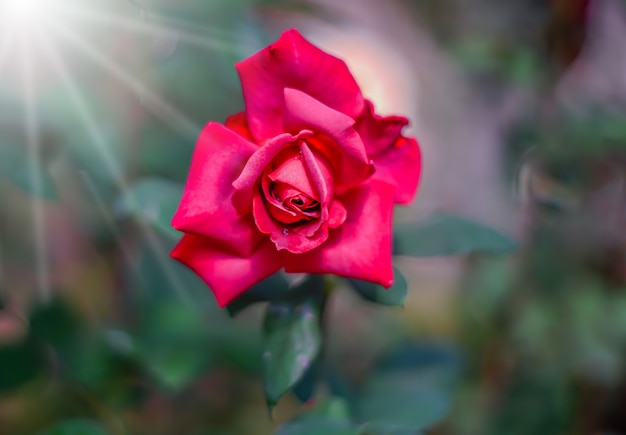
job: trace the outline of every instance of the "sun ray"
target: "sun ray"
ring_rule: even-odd
[[[115,27],[129,30],[148,35],[157,36],[174,36],[183,41],[204,48],[232,52],[234,47],[233,43],[225,42],[227,35],[217,37],[213,35],[208,35],[206,29],[197,29],[193,33],[179,27],[174,27],[153,22],[143,21],[131,18],[121,17],[100,11],[90,10],[73,6],[66,6],[62,12],[68,15],[86,20],[100,23]]]
[[[59,34],[70,43],[77,48],[87,57],[107,71],[133,92],[142,98],[148,108],[163,121],[170,125],[186,138],[194,142],[197,138],[199,132],[201,128],[179,111],[149,89],[127,71],[108,58],[102,52],[83,41],[75,32],[54,24],[55,34]]]
[[[82,123],[85,127],[98,152],[102,158],[107,169],[111,174],[114,182],[120,191],[125,192],[127,188],[123,173],[117,165],[108,148],[105,139],[79,90],[75,84],[68,69],[52,43],[48,40],[42,38],[41,42],[52,65],[58,74],[69,94],[70,99]],[[140,229],[150,249],[154,252],[158,262],[177,295],[184,301],[191,304],[191,300],[184,287],[174,272],[170,263],[160,255],[162,249],[158,239],[149,227],[140,222]],[[87,186],[95,200],[96,204],[108,218],[109,214],[97,191],[88,179]],[[125,246],[114,223],[110,220],[109,224],[114,226],[114,233],[121,246]],[[130,261],[131,267],[135,263]]]
[[[2,39],[0,41],[0,71],[1,71],[11,52],[12,47],[12,43],[15,38],[15,32],[10,29],[12,28],[5,28],[0,34],[2,35]]]
[[[113,218],[109,210],[89,175],[86,171],[82,170],[81,169],[80,174],[86,187],[94,202],[97,210],[104,220],[107,226],[112,233],[115,239],[117,245],[121,250],[124,260],[130,267],[133,273],[139,274],[139,266],[132,253],[125,242],[120,231]]]
[[[0,239],[0,303],[2,302],[3,292],[5,291],[4,284],[5,277],[4,254],[3,250],[2,239]]]
[[[40,172],[42,165],[40,151],[40,140],[38,128],[37,110],[35,104],[35,89],[33,65],[32,41],[22,38],[21,43],[21,69],[23,81],[23,97],[26,140],[30,163],[29,172],[31,184],[37,192],[43,192],[43,182]],[[32,203],[33,233],[35,249],[35,267],[39,296],[43,302],[49,302],[51,295],[49,268],[47,256],[48,246],[46,235],[45,214],[41,197],[32,197]]]

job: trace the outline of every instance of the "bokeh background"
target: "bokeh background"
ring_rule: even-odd
[[[345,285],[336,292],[329,307],[322,394],[341,396],[350,406],[370,388],[370,398],[356,407],[363,420],[390,405],[421,419],[427,434],[626,434],[626,3],[622,0],[382,0],[176,0],[1,0],[0,21],[0,434],[135,434],[139,435],[290,434],[283,425],[303,409],[295,394],[286,395],[270,418],[263,397],[260,365],[262,304],[232,317],[216,307],[211,293],[197,278],[168,257],[179,235],[169,227],[199,131],[208,120],[221,121],[244,107],[234,64],[277,39],[282,30],[297,27],[309,40],[346,61],[366,95],[382,114],[403,114],[412,120],[409,132],[420,141],[424,164],[419,192],[413,206],[396,209],[397,224],[414,225],[436,212],[457,213],[517,240],[516,253],[414,258],[399,256],[395,261],[410,287],[404,308],[386,308],[367,303]],[[372,387],[370,380],[391,366],[404,368],[397,382],[410,386],[401,394]]]

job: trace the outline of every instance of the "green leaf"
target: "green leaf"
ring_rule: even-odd
[[[6,345],[0,347],[0,392],[8,391],[12,391],[37,378],[44,370],[46,361],[44,351],[35,341],[30,338],[26,339],[18,343]]]
[[[144,358],[144,363],[147,367],[148,371],[157,379],[160,384],[167,388],[175,391],[184,387],[199,376],[207,367],[213,357],[212,352],[208,352],[192,343],[185,343],[181,344],[158,347],[153,345],[148,349],[139,348],[139,351]],[[204,343],[205,347],[210,343]]]
[[[322,370],[322,362],[323,356],[321,352],[311,366],[304,374],[298,382],[293,388],[293,393],[301,403],[307,403],[315,394],[316,387]]]
[[[318,435],[322,434],[327,435],[358,435],[361,433],[359,429],[355,427],[348,421],[340,421],[322,418],[317,418],[311,420],[294,422],[284,424],[277,430],[276,435]]]
[[[394,267],[394,283],[388,290],[377,284],[365,281],[353,279],[348,280],[356,291],[366,300],[383,305],[392,306],[403,306],[407,296],[407,283],[403,275],[398,269]]]
[[[107,435],[105,428],[96,422],[91,420],[78,418],[80,419],[76,419],[68,420],[58,423],[53,426],[38,433],[37,435]]]
[[[115,208],[118,213],[119,217],[127,217],[132,216],[136,218],[142,219],[150,224],[158,231],[162,234],[172,239],[178,240],[182,235],[171,227],[171,220],[178,206],[183,190],[183,186],[160,178],[146,178],[132,185],[123,195],[116,204]]]
[[[446,256],[471,253],[501,254],[513,251],[517,246],[516,242],[507,236],[491,228],[463,217],[446,214],[438,214],[430,217],[427,221],[412,227],[406,225],[397,227],[395,233],[395,254],[423,257]]]
[[[35,337],[52,345],[62,344],[72,339],[81,329],[80,322],[76,315],[66,303],[59,299],[56,299],[48,303],[36,306],[29,316],[30,333]]]
[[[265,396],[269,406],[273,407],[283,395],[298,382],[314,362],[321,348],[321,333],[319,327],[320,305],[316,294],[310,294],[304,300],[272,302],[268,306],[264,322],[265,351],[263,355],[264,381]]]
[[[351,421],[351,413],[347,401],[339,397],[331,396],[313,404],[313,405],[306,407],[306,412],[299,415],[291,422],[301,422],[313,420],[325,419],[331,421]]]
[[[283,274],[278,272],[262,281],[251,288],[238,297],[226,307],[229,314],[233,317],[251,305],[258,302],[264,302],[278,300],[282,298],[290,292],[290,285]]]
[[[427,376],[415,375],[403,371],[373,376],[367,383],[360,399],[357,404],[356,414],[360,421],[366,421],[376,426],[378,432],[411,429],[415,431],[425,429],[442,419],[448,411],[450,406],[449,393],[444,389],[432,383]]]
[[[385,352],[378,360],[375,365],[376,372],[393,372],[408,371],[410,374],[419,372],[428,376],[432,383],[440,382],[441,384],[448,385],[452,384],[458,377],[460,373],[462,364],[460,352],[456,347],[449,344],[435,341],[433,342],[410,342],[404,342]]]
[[[361,429],[362,430],[361,434],[365,434],[386,435],[424,435],[424,433],[420,431],[419,432],[412,428],[403,427],[399,426],[395,426],[391,424],[383,424],[369,423],[362,426]]]

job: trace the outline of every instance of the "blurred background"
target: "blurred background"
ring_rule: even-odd
[[[360,422],[387,406],[419,419],[427,434],[626,434],[626,5],[623,0],[385,0],[176,0],[2,0],[0,7],[0,434],[129,434],[146,435],[271,434],[302,409],[296,393],[285,396],[270,419],[264,400],[260,366],[262,304],[232,317],[217,307],[207,286],[168,256],[180,235],[170,228],[198,133],[209,120],[219,121],[244,107],[234,63],[275,41],[283,30],[297,27],[310,41],[345,60],[365,93],[380,113],[405,115],[412,121],[408,132],[420,141],[424,164],[419,193],[412,206],[396,209],[396,222],[411,226],[440,210],[459,214],[516,239],[519,249],[512,255],[477,254],[440,258],[398,256],[394,262],[407,278],[409,292],[404,308],[386,308],[367,303],[342,283],[328,311],[328,346],[323,367],[323,393],[343,398]],[[411,396],[372,387],[372,380],[391,367],[403,369],[400,381],[412,386]]]

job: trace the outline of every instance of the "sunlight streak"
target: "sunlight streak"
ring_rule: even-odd
[[[12,43],[15,38],[15,33],[9,29],[5,29],[2,33],[2,38],[0,41],[0,72],[7,61],[12,48]]]
[[[116,244],[120,249],[125,262],[129,265],[133,273],[138,274],[140,272],[138,261],[136,261],[132,253],[123,239],[122,235],[109,210],[90,177],[86,171],[82,170],[81,169],[80,174],[84,182],[86,187],[94,202],[97,210],[104,220],[108,228],[112,232],[116,242]]]
[[[106,167],[110,172],[117,187],[122,193],[128,189],[122,172],[117,165],[108,148],[105,137],[100,130],[95,120],[79,90],[75,84],[68,69],[52,43],[43,37],[41,42],[52,64],[67,90],[76,112],[94,144],[97,151],[102,158]],[[184,302],[191,304],[191,300],[184,287],[175,274],[170,263],[160,255],[162,249],[157,238],[150,228],[143,222],[139,221],[139,228],[150,249],[154,252],[159,264],[176,293]],[[109,224],[113,226],[114,234],[119,245],[124,249],[124,245],[121,235],[113,222],[110,218],[110,214],[95,188],[87,176],[83,174],[83,176],[100,212],[104,215]],[[124,255],[133,269],[137,271],[137,265],[126,251]]]
[[[166,26],[159,23],[144,21],[140,21],[136,19],[116,16],[117,15],[107,14],[100,11],[93,11],[73,6],[63,8],[63,13],[76,16],[88,20],[105,24],[111,26],[125,29],[145,34],[159,37],[168,36],[173,36],[185,42],[204,48],[220,50],[228,52],[233,52],[233,44],[219,40],[215,36],[207,35],[207,29],[203,28],[192,33],[178,27]]]
[[[5,291],[4,287],[5,273],[4,266],[4,262],[2,241],[0,238],[0,303],[2,302],[3,292]]]
[[[202,129],[191,121],[182,113],[158,96],[125,70],[109,59],[103,53],[86,43],[75,33],[68,29],[54,25],[55,29],[59,33],[69,42],[82,51],[84,55],[108,71],[136,94],[142,98],[148,108],[163,121],[170,125],[186,138],[195,142],[199,133]]]
[[[26,145],[28,149],[30,164],[29,173],[32,184],[37,192],[43,192],[43,181],[39,172],[41,167],[40,142],[38,127],[37,113],[35,105],[35,90],[31,41],[23,40],[21,63],[23,81],[24,103],[24,114],[26,134]],[[49,270],[47,255],[48,248],[46,234],[45,216],[41,198],[33,197],[32,202],[33,231],[35,250],[35,266],[39,295],[43,302],[49,301],[51,297],[51,292]]]

